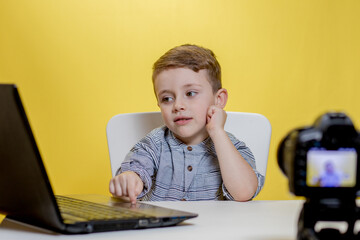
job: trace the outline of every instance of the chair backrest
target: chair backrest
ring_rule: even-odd
[[[164,124],[160,112],[144,112],[142,113],[132,113],[120,114],[115,116],[109,120],[106,129],[109,152],[112,172],[112,176],[115,176],[116,172],[127,154],[133,146],[138,141],[153,129]],[[227,120],[225,126],[225,130],[233,134],[240,140],[245,142],[248,147],[252,150],[256,161],[257,170],[265,177],[267,165],[271,134],[271,125],[267,118],[260,114],[239,112],[227,112]]]
[[[138,113],[130,113],[120,114],[116,115],[110,119],[107,125],[106,129],[109,152],[110,160],[111,164],[112,176],[115,176],[116,172],[127,154],[136,143],[148,133],[155,128],[164,125],[161,114],[160,112],[142,112]]]

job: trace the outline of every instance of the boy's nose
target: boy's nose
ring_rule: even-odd
[[[185,110],[185,105],[183,101],[179,99],[176,99],[174,105],[174,112],[182,111]]]

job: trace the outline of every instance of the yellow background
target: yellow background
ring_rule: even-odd
[[[105,129],[108,120],[113,116],[120,113],[158,110],[152,88],[151,77],[152,65],[167,49],[186,43],[198,44],[213,49],[223,69],[223,85],[229,92],[228,111],[256,112],[265,115],[271,122],[273,129],[265,187],[256,200],[293,199],[288,191],[287,180],[277,166],[276,152],[279,141],[290,130],[296,127],[311,124],[318,115],[330,110],[345,110],[359,128],[360,114],[360,1],[310,0],[301,1],[293,0],[255,0],[251,1],[229,0],[65,0],[58,1],[40,0],[0,0],[0,83],[17,83],[54,190],[58,194],[87,193],[108,194],[108,182],[111,176]]]

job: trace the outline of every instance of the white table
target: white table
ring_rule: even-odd
[[[122,239],[131,240],[164,240],[175,239],[188,240],[197,239],[201,240],[216,239],[233,239],[239,240],[243,239],[254,240],[291,240],[296,239],[297,225],[298,217],[303,202],[299,200],[286,200],[282,201],[253,201],[244,203],[228,201],[179,202],[151,202],[151,204],[187,211],[198,213],[199,217],[188,220],[174,227],[119,231],[81,235],[64,235],[56,234],[18,224],[5,219],[0,226],[0,240],[6,240],[19,239],[23,240],[30,239],[38,240],[45,239],[96,239],[100,240],[111,239],[118,240]]]

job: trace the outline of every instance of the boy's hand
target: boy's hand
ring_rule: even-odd
[[[136,200],[138,195],[143,191],[144,185],[140,177],[134,172],[130,171],[126,171],[116,176],[110,180],[109,189],[111,194],[116,197],[129,197],[130,199],[131,204],[136,204]]]
[[[209,107],[207,115],[207,121],[206,128],[210,136],[219,130],[224,130],[224,126],[226,121],[227,115],[225,111],[221,108],[218,107],[214,105],[213,105]]]

